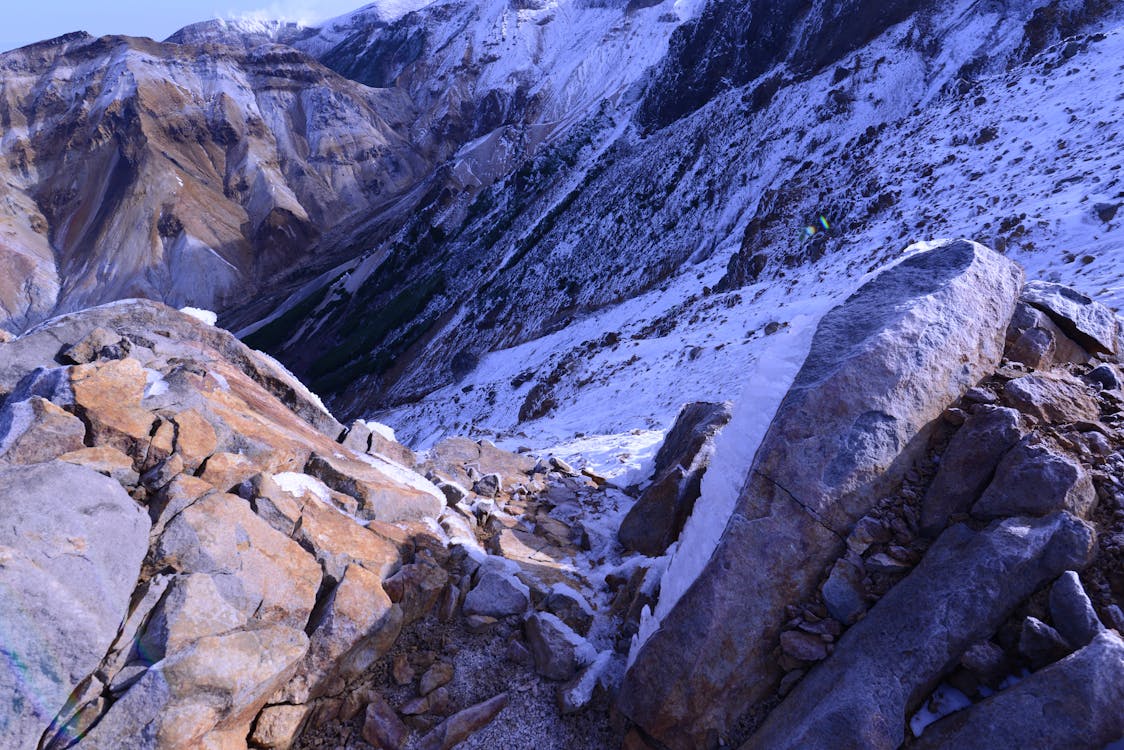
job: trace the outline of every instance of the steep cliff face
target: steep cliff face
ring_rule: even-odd
[[[409,101],[393,91],[373,91],[337,76],[291,48],[263,46],[244,53],[228,47],[192,47],[121,37],[75,35],[9,52],[0,58],[0,120],[3,124],[4,234],[0,247],[18,272],[6,278],[0,301],[8,327],[24,327],[47,314],[127,296],[146,296],[178,305],[222,306],[259,289],[268,276],[302,258],[322,231],[353,211],[396,197],[428,170],[428,163],[404,133],[411,109]]]

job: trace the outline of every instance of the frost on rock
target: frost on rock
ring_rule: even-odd
[[[654,613],[645,612],[629,653],[630,665],[646,640],[659,627],[660,619],[668,613],[701,572],[721,537],[746,478],[759,444],[768,428],[776,411],[807,355],[818,321],[824,310],[812,309],[794,319],[789,328],[762,351],[748,373],[745,391],[735,405],[730,423],[716,438],[714,459],[702,482],[702,493],[684,529],[661,583],[660,594]]]

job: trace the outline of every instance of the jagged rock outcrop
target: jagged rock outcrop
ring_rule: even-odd
[[[821,321],[807,359],[760,445],[731,519],[708,565],[639,650],[622,686],[619,705],[623,713],[658,741],[672,748],[712,747],[737,716],[775,688],[781,672],[772,654],[779,638],[785,606],[799,601],[816,589],[823,566],[840,556],[844,538],[922,449],[932,423],[946,407],[1000,363],[1006,327],[1022,285],[1022,271],[1015,264],[980,246],[960,240],[907,259],[879,275]]]
[[[438,490],[408,468],[339,445],[344,430],[291,375],[226,332],[156,303],[132,300],[52,320],[5,346],[0,387],[7,395],[0,412],[0,474],[13,560],[37,560],[37,574],[9,565],[12,592],[31,585],[54,593],[31,610],[27,596],[7,600],[22,634],[44,638],[40,643],[12,644],[31,663],[60,662],[28,685],[6,685],[18,734],[10,736],[12,747],[49,747],[144,748],[242,747],[258,714],[277,703],[309,714],[320,699],[337,693],[391,647],[403,624],[403,608],[385,592],[398,569],[415,564],[416,547],[434,534],[409,522],[439,512],[445,500]],[[353,495],[334,491],[306,472],[326,456]],[[66,417],[82,427],[78,449],[46,429]],[[302,723],[272,721],[276,747],[288,747]],[[363,511],[386,520],[357,521],[348,511]],[[26,707],[32,687],[49,699]],[[67,487],[83,487],[79,505],[75,503]],[[67,586],[80,580],[83,591],[66,594]]]
[[[743,748],[747,750],[841,746],[891,749],[900,747],[906,736],[906,719],[930,693],[949,663],[959,659],[969,647],[992,634],[1022,600],[1070,567],[1084,567],[1092,557],[1095,539],[1093,529],[1069,514],[1060,513],[1041,520],[1009,519],[977,533],[960,524],[943,533],[919,565],[838,641],[833,656],[817,668],[796,687]]]

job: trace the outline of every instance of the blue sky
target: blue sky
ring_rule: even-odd
[[[100,0],[21,0],[17,2],[5,2],[0,23],[0,52],[73,31],[84,30],[96,35],[125,34],[163,39],[178,29],[190,23],[215,17],[236,17],[245,15],[313,22],[336,16],[362,6],[371,0],[211,0]]]

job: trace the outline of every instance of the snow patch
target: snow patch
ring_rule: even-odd
[[[210,326],[215,326],[217,323],[217,315],[214,311],[188,306],[186,306],[179,309],[179,312],[186,314]]]
[[[311,495],[326,504],[331,505],[331,491],[322,481],[306,474],[294,472],[284,472],[274,475],[274,480],[283,491],[295,497],[302,497],[306,495]]]

